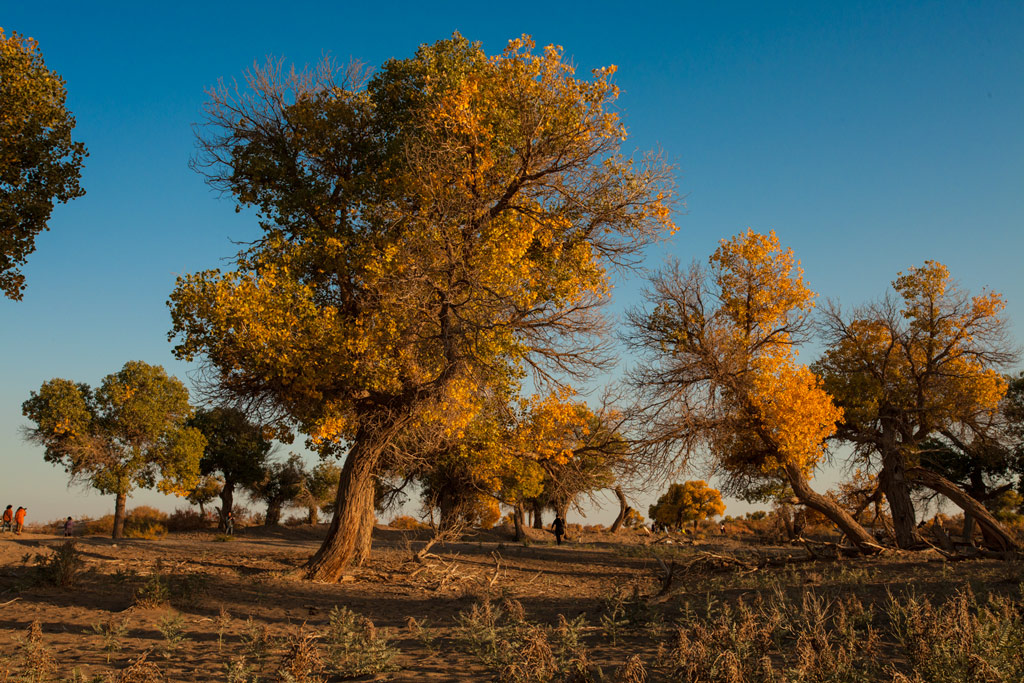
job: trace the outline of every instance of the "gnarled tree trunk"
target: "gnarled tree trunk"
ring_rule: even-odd
[[[521,504],[517,504],[514,506],[512,515],[513,519],[515,538],[516,541],[520,541],[525,537],[524,526],[524,510]]]
[[[1021,550],[1021,543],[1006,531],[1006,530],[984,506],[964,492],[952,482],[938,474],[921,467],[914,467],[907,470],[908,477],[945,496],[965,512],[973,517],[982,530],[987,542],[991,543],[1004,550]]]
[[[536,500],[532,502],[532,511],[531,515],[532,519],[532,528],[541,530],[544,528],[543,521],[543,506]]]
[[[917,532],[916,513],[910,495],[910,488],[907,480],[905,459],[895,443],[895,436],[888,428],[883,435],[884,444],[881,449],[882,461],[882,469],[879,482],[888,501],[897,545],[900,548],[911,548],[921,544],[922,540]]]
[[[632,509],[629,505],[621,486],[617,486],[613,488],[620,505],[620,510],[617,517],[611,526],[609,530],[610,533],[616,533],[622,526],[628,514]]]
[[[876,553],[880,549],[876,544],[873,537],[845,510],[834,501],[814,491],[810,486],[806,477],[799,467],[793,463],[786,463],[784,469],[790,484],[798,499],[806,506],[821,513],[833,522],[859,551],[866,554]]]
[[[341,472],[333,515],[327,536],[317,553],[308,561],[305,569],[307,578],[327,582],[338,582],[346,568],[353,564],[360,565],[369,555],[374,518],[374,479],[384,444],[371,442],[367,435],[358,435],[350,451]]]

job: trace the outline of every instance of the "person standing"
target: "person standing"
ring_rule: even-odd
[[[20,535],[22,532],[24,524],[24,520],[27,512],[27,508],[23,507],[19,507],[16,512],[14,517],[15,527],[14,534]]]
[[[69,515],[64,523],[64,537],[72,537],[74,532],[74,522],[72,517]]]
[[[8,505],[3,513],[2,520],[2,525],[0,525],[0,532],[8,532],[12,530],[13,514],[12,505]]]
[[[556,544],[560,545],[562,542],[562,538],[565,532],[565,521],[559,516],[557,516],[552,524],[552,529],[556,539]]]
[[[229,511],[225,517],[225,534],[229,535],[233,535],[233,513]]]

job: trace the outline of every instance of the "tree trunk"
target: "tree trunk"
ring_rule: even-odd
[[[227,525],[226,526],[227,515],[233,511],[233,492],[235,484],[234,481],[226,479],[220,494],[221,502],[220,516],[218,528],[221,532],[226,531]]]
[[[563,537],[566,540],[570,540],[567,518],[567,513],[569,505],[569,501],[556,501],[554,505],[557,517],[561,519],[563,523],[564,532]]]
[[[515,536],[513,540],[520,541],[524,538],[525,534],[523,527],[524,510],[521,504],[517,503],[513,509],[513,518],[514,530]]]
[[[270,527],[279,525],[283,505],[283,501],[270,501],[268,505],[266,513],[264,526]]]
[[[326,538],[318,551],[308,562],[305,569],[307,578],[327,582],[338,582],[344,571],[353,564],[359,565],[369,556],[374,519],[375,475],[380,458],[380,454],[387,442],[386,438],[373,443],[367,435],[360,433],[357,437],[344,464],[340,477],[332,519]]]
[[[882,449],[883,466],[880,475],[880,483],[888,501],[898,548],[911,548],[922,543],[917,531],[916,514],[910,496],[910,488],[907,481],[904,457],[894,443],[887,443]],[[885,436],[886,442],[892,442],[895,437]]]
[[[1010,535],[988,510],[980,503],[965,493],[952,482],[942,476],[921,467],[914,467],[907,470],[908,477],[945,496],[965,512],[973,516],[988,541],[1004,550],[1021,550],[1021,545],[1017,539]]]
[[[962,533],[962,538],[963,542],[973,544],[973,539],[975,527],[975,519],[973,515],[965,512]]]
[[[608,531],[614,534],[621,528],[628,514],[632,509],[629,505],[621,486],[616,486],[614,490],[615,493],[620,505],[620,510],[618,515]]]
[[[532,502],[532,528],[541,530],[544,528],[543,523],[543,506],[536,500]]]
[[[853,517],[834,501],[819,494],[812,489],[804,474],[796,464],[787,462],[785,466],[785,472],[792,488],[799,500],[806,506],[821,513],[833,522],[862,553],[871,554],[878,552],[879,548],[875,543],[874,539]]]
[[[319,516],[319,510],[318,506],[312,505],[307,508],[308,512],[307,520],[310,525],[314,526],[318,524]]]
[[[119,539],[123,537],[126,514],[126,506],[127,494],[119,491],[116,495],[114,519],[112,535],[112,539]]]

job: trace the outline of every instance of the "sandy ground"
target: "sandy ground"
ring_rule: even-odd
[[[639,630],[611,641],[599,626],[615,595],[653,596],[658,591],[660,566],[648,536],[630,531],[617,536],[586,534],[558,547],[547,533],[530,530],[535,539],[529,544],[512,543],[501,531],[482,532],[459,543],[436,548],[424,565],[412,561],[410,550],[423,546],[425,534],[377,527],[371,561],[333,585],[300,580],[298,570],[319,545],[323,527],[246,528],[228,542],[213,533],[172,534],[157,540],[78,538],[85,570],[75,588],[61,588],[39,581],[35,557],[49,555],[64,539],[44,534],[0,535],[0,650],[8,655],[6,666],[15,672],[19,648],[31,623],[37,620],[58,667],[58,681],[77,670],[86,677],[121,671],[144,652],[168,680],[228,680],[224,669],[232,659],[252,651],[254,634],[265,627],[272,644],[260,664],[260,680],[277,680],[273,671],[287,651],[287,639],[300,631],[323,631],[332,608],[344,606],[386,630],[398,651],[395,671],[356,679],[403,681],[489,680],[494,676],[467,650],[458,617],[482,599],[518,599],[530,621],[550,625],[584,616],[586,642],[595,660],[612,671],[634,652],[653,659],[659,643]],[[895,585],[933,581],[937,592],[952,584],[948,567],[923,558],[872,564],[871,560],[834,564],[801,562],[807,552],[799,546],[768,547],[715,537],[695,548],[674,546],[678,561],[706,552],[741,557],[792,557],[800,563],[782,570],[793,588],[846,581],[857,590],[883,595]],[[679,575],[668,599],[658,601],[658,608],[669,614],[696,600],[735,600],[757,589],[758,576],[738,567],[727,576],[718,571]],[[962,563],[955,571],[1009,584],[1020,579],[1019,568],[981,563]],[[156,574],[170,587],[170,602],[153,607],[138,599]],[[179,644],[170,646],[160,627],[181,614]],[[125,623],[116,649],[98,632],[109,623]],[[409,627],[410,616],[428,628],[426,632]],[[0,682],[5,664],[0,659]]]

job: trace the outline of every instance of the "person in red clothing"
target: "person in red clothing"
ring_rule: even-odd
[[[27,508],[19,507],[16,512],[14,517],[15,525],[15,534],[21,534],[24,524],[24,520],[27,512]]]
[[[0,525],[0,532],[12,530],[13,514],[12,506],[8,505],[3,513],[2,520],[2,525]]]

